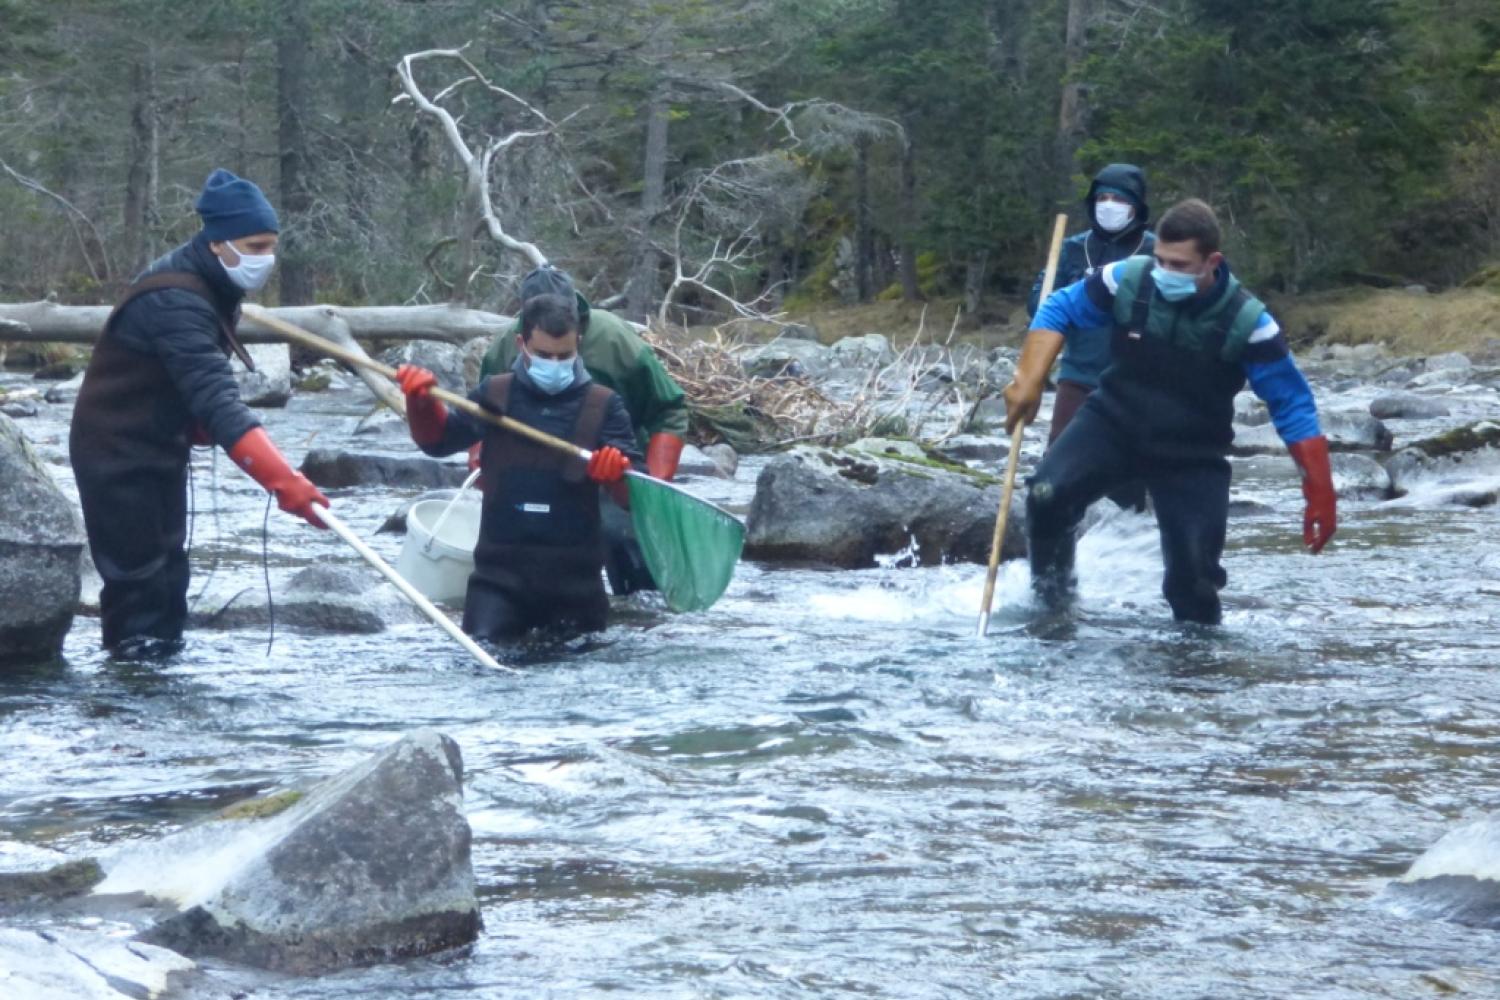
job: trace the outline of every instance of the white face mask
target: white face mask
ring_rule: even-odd
[[[265,286],[275,265],[276,258],[275,254],[247,254],[241,251],[230,242],[226,241],[226,245],[234,249],[239,256],[239,263],[233,266],[228,265],[221,256],[221,264],[233,283],[240,288],[248,292],[258,291]]]
[[[1095,217],[1098,224],[1104,231],[1113,233],[1122,231],[1130,224],[1134,217],[1135,211],[1133,206],[1125,202],[1107,201],[1097,201],[1095,207]]]

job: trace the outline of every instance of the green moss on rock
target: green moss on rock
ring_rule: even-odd
[[[304,797],[304,793],[294,790],[283,790],[268,795],[247,800],[234,804],[222,810],[216,818],[222,820],[252,820],[269,818],[285,811]]]

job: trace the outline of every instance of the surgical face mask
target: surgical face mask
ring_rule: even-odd
[[[1135,212],[1134,207],[1128,203],[1115,201],[1101,201],[1096,201],[1095,210],[1095,218],[1100,228],[1107,232],[1114,233],[1124,230],[1134,218]]]
[[[574,377],[574,359],[556,360],[539,358],[527,352],[528,362],[528,372],[532,381],[538,389],[549,395],[555,395],[565,390],[572,384]]]
[[[233,248],[239,257],[239,263],[231,267],[221,256],[219,261],[233,283],[240,288],[248,292],[258,291],[266,285],[276,260],[275,254],[246,254],[230,243],[225,244]]]
[[[1200,276],[1197,274],[1167,270],[1158,266],[1152,270],[1153,279],[1160,294],[1169,301],[1181,301],[1191,297],[1197,293],[1197,282]]]

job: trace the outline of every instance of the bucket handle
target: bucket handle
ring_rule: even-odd
[[[425,554],[430,554],[432,546],[439,536],[441,530],[456,504],[463,499],[464,494],[478,479],[482,470],[476,468],[467,477],[458,491],[445,507],[442,513],[436,521],[428,538],[422,547]]]

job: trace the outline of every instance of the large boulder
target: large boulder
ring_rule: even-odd
[[[1438,485],[1467,483],[1500,475],[1500,424],[1485,421],[1453,430],[1441,435],[1421,440],[1400,450],[1384,463],[1395,492],[1403,495],[1419,484]]]
[[[466,393],[466,355],[465,348],[444,341],[428,340],[417,340],[407,342],[386,351],[380,355],[380,360],[394,369],[403,364],[414,364],[432,371],[436,376],[440,387],[456,393]]]
[[[300,469],[315,484],[326,489],[374,485],[410,489],[431,489],[460,486],[469,473],[464,461],[444,461],[424,456],[401,456],[373,453],[346,452],[333,449],[314,449],[306,455]]]
[[[80,560],[85,538],[77,515],[13,420],[0,414],[0,666],[57,658],[79,600],[81,581]]]
[[[911,550],[915,561],[925,566],[954,561],[987,562],[1001,491],[995,479],[930,459],[916,460],[898,455],[802,446],[769,463],[760,473],[748,517],[745,554],[752,559],[821,563],[850,568],[875,566],[877,556]],[[1002,551],[1007,558],[1025,554],[1022,504],[1015,498]]]
[[[830,350],[819,343],[800,339],[779,338],[766,344],[745,349],[740,355],[740,360],[747,375],[754,377],[775,377],[783,375],[798,377],[817,377],[827,372],[832,364]]]
[[[237,357],[231,360],[231,367],[239,386],[242,400],[246,405],[256,407],[281,407],[286,405],[292,393],[292,376],[290,350],[287,344],[248,344],[246,349],[255,366],[254,371],[249,371]]]
[[[863,335],[846,337],[835,342],[830,348],[831,360],[837,369],[865,369],[880,368],[890,364],[897,358],[888,337],[877,333],[868,333]]]
[[[481,925],[470,856],[471,830],[463,812],[461,756],[455,741],[434,731],[417,731],[315,789],[289,809],[268,819],[244,821],[246,828],[232,844],[221,845],[180,911],[144,933],[141,939],[190,956],[211,955],[234,962],[298,974],[318,974],[345,967],[393,961],[436,952],[475,941]],[[108,881],[99,890],[126,889],[130,880],[122,873],[114,886]]]
[[[1385,900],[1407,915],[1449,921],[1463,925],[1500,930],[1500,814],[1492,814],[1463,824],[1445,834],[1414,862],[1403,876],[1385,887]]]

